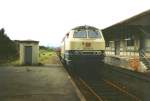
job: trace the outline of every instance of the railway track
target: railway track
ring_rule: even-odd
[[[90,65],[87,71],[83,70],[85,69],[82,70],[77,67],[72,67],[77,69],[74,72],[72,69],[68,70],[71,76],[76,79],[76,83],[82,83],[82,85],[86,87],[92,94],[92,96],[95,96],[96,100],[92,100],[95,101],[143,101],[141,100],[137,97],[133,95],[127,91],[122,88],[121,88],[114,84],[110,81],[103,78],[101,78],[100,74],[97,72],[98,70],[91,69]],[[91,99],[89,100],[90,101],[91,101]],[[87,100],[88,101],[88,98]]]

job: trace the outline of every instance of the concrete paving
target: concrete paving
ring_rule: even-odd
[[[6,67],[0,67],[0,101],[80,101],[80,98],[76,92],[77,90],[73,84],[68,74],[62,66],[56,65],[57,66],[54,65],[50,66],[46,66],[42,67],[38,66],[33,66],[27,67],[29,66],[17,67],[10,67],[12,66]]]

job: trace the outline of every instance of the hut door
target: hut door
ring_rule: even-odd
[[[120,55],[120,41],[115,41],[115,55]]]
[[[25,64],[32,64],[32,46],[25,46],[25,47],[24,51],[25,49],[24,54],[24,60]]]

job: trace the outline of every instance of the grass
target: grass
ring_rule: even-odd
[[[51,62],[51,58],[55,56],[56,55],[55,52],[42,49],[39,51],[39,62],[42,64],[46,64],[50,62]]]
[[[19,57],[11,57],[13,58],[9,58],[3,62],[0,63],[0,66],[11,65],[18,65],[19,63]]]
[[[40,49],[39,52],[39,64],[41,65],[45,64],[49,64],[53,63],[53,58],[57,56],[56,55],[54,51],[49,51],[44,49]],[[20,61],[19,58],[12,58],[14,59],[9,59],[5,62],[0,63],[0,66],[7,66],[10,65],[8,66],[13,65],[15,66],[20,65]]]

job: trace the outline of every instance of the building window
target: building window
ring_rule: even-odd
[[[125,37],[127,47],[128,46],[134,46],[134,41],[135,37],[134,34],[128,33],[127,33]]]
[[[106,47],[109,47],[109,41],[106,41]]]
[[[127,40],[127,46],[134,46],[134,40],[132,38],[131,40]]]
[[[114,41],[109,41],[109,47],[114,47]]]

